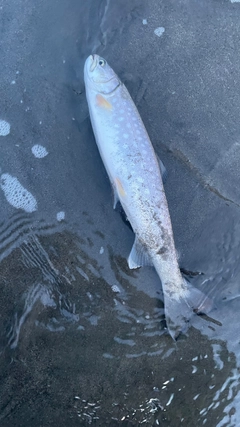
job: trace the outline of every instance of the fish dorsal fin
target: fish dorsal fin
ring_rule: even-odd
[[[167,175],[167,170],[163,163],[160,159],[158,155],[157,154],[157,159],[158,161],[161,174],[163,183],[166,181]]]
[[[147,251],[140,242],[136,236],[135,240],[131,251],[128,258],[128,265],[130,269],[134,269],[143,266],[149,266],[153,265],[149,255]]]

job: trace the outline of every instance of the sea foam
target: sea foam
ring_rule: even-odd
[[[37,210],[37,202],[34,196],[27,190],[23,187],[16,177],[14,177],[7,173],[3,173],[0,178],[0,186],[3,191],[6,198],[9,203],[14,207],[18,209],[22,209],[26,212],[30,213]]]
[[[5,121],[0,119],[0,136],[7,136],[10,132],[10,125],[9,123]]]
[[[33,146],[31,150],[33,154],[36,158],[43,158],[48,155],[48,152],[44,146],[36,144],[36,145]]]

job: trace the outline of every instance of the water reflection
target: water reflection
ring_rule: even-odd
[[[184,337],[175,344],[165,331],[163,304],[160,299],[148,295],[131,283],[132,275],[138,274],[127,270],[126,261],[119,256],[115,256],[109,246],[108,254],[119,288],[102,278],[102,269],[96,260],[87,254],[84,241],[66,230],[48,235],[37,233],[27,233],[22,243],[3,259],[1,265],[2,278],[1,309],[1,370],[2,380],[0,386],[2,398],[0,413],[1,425],[30,425],[37,420],[43,424],[51,417],[52,407],[62,415],[58,425],[112,425],[165,425],[172,427],[177,425],[234,426],[238,418],[239,384],[239,369],[234,353],[229,352],[224,342],[219,339],[210,340],[197,329],[191,327],[188,338]],[[12,274],[5,277],[10,268]],[[55,412],[51,420],[57,420]]]

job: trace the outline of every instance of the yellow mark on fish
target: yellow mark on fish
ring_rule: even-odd
[[[119,178],[116,178],[115,181],[117,189],[118,192],[120,196],[124,197],[126,194],[121,182]]]
[[[97,94],[96,97],[96,99],[97,105],[105,109],[110,110],[112,109],[112,107],[111,103],[106,100],[101,94]]]

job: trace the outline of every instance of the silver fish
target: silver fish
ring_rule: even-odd
[[[119,200],[135,233],[135,241],[128,259],[128,264],[130,269],[153,264],[160,278],[164,294],[165,319],[170,334],[175,340],[180,333],[186,331],[193,312],[202,313],[211,310],[211,301],[199,290],[191,286],[182,276],[180,271],[174,242],[171,222],[161,174],[163,167],[159,162],[138,111],[127,89],[104,59],[95,54],[88,57],[85,63],[84,76],[87,98],[92,126],[99,151],[114,191],[114,208]]]

